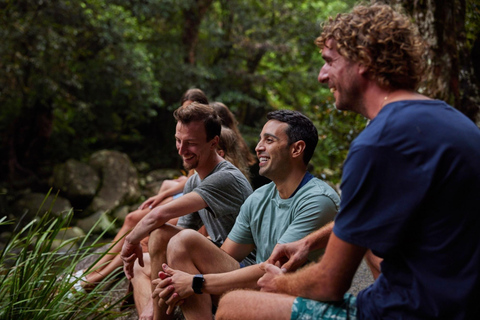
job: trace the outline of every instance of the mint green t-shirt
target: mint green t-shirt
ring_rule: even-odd
[[[257,252],[256,262],[260,263],[268,259],[277,243],[287,243],[299,240],[333,220],[337,212],[340,200],[338,195],[328,184],[317,178],[313,178],[301,187],[291,199],[281,199],[273,182],[259,188],[250,195],[242,206],[240,212],[228,237],[232,241],[242,244],[255,244]],[[319,250],[310,255],[311,261],[317,258],[324,252]]]

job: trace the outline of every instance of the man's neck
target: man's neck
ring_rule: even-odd
[[[288,199],[295,191],[301,182],[306,172],[306,168],[299,168],[285,171],[289,174],[283,179],[277,179],[273,180],[275,184],[280,197],[280,198],[284,199]]]
[[[372,88],[365,95],[365,104],[366,108],[364,116],[370,120],[376,117],[383,108],[387,104],[398,101],[411,100],[425,100],[429,98],[416,92],[402,89],[398,90],[394,90],[382,89],[377,86]]]
[[[200,167],[200,166],[194,169],[198,174],[199,178],[202,180],[210,174],[218,164],[224,160],[223,158],[218,155],[215,150],[215,153],[210,155],[208,161],[206,161],[204,165]]]

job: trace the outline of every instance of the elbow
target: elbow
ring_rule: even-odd
[[[350,285],[330,285],[326,291],[326,298],[321,300],[330,301],[339,301],[343,299],[345,294],[348,290],[350,287]]]

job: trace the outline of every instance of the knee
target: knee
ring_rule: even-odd
[[[175,267],[177,261],[183,261],[187,260],[191,257],[191,253],[197,251],[197,247],[201,241],[207,239],[196,231],[191,229],[184,229],[172,237],[167,247],[167,260],[170,266]]]
[[[163,232],[162,228],[160,228],[153,230],[150,234],[150,236],[148,242],[148,250],[150,254],[150,256],[154,257],[160,254],[164,254],[166,251],[167,244],[170,239],[165,232]]]
[[[123,226],[129,229],[133,229],[136,225],[142,218],[145,214],[143,214],[142,210],[135,210],[137,211],[130,212],[125,218]]]

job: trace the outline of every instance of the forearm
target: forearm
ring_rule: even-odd
[[[208,274],[204,275],[205,281],[203,285],[203,292],[215,295],[220,295],[234,289],[254,289],[258,290],[259,288],[257,284],[258,279],[264,275],[264,271],[260,269],[259,264],[249,266],[229,272],[216,274]]]
[[[333,221],[332,221],[304,238],[303,239],[304,244],[308,249],[309,253],[310,252],[314,250],[327,248],[326,247],[329,239],[333,229],[334,223]]]
[[[152,210],[141,220],[139,222],[131,232],[126,236],[125,240],[130,243],[134,244],[138,244],[143,239],[147,237],[152,231],[166,223],[169,219],[157,211]]]
[[[308,266],[294,273],[282,275],[275,279],[275,284],[278,292],[296,296],[300,296],[320,301],[336,301],[341,299],[350,286],[353,277],[367,249],[345,242],[332,233],[324,256],[316,263]]]
[[[180,179],[177,183],[177,181],[171,184],[168,188],[160,189],[158,195],[164,198],[171,196],[173,196],[179,193],[183,192],[187,180],[186,176],[185,179]]]
[[[322,276],[320,270],[320,264],[316,263],[305,267],[294,273],[287,273],[274,279],[275,283],[278,292],[287,294],[293,296],[299,296],[318,301],[335,301],[341,299],[344,292],[336,290],[332,292],[333,284],[329,284],[329,280]]]

